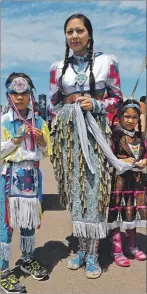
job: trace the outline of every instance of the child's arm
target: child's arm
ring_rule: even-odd
[[[46,157],[50,157],[48,156],[52,155],[52,146],[50,136],[50,134],[47,123],[44,120],[43,122],[42,129],[33,128],[35,129],[33,129],[34,135],[36,139],[36,141],[39,147],[41,147],[38,149],[42,150],[42,152],[45,158]]]
[[[16,145],[12,142],[11,138],[6,141],[3,141],[1,137],[1,154],[0,158],[3,159],[7,156],[12,152],[14,151],[17,146],[18,145]]]
[[[37,144],[41,146],[42,147],[46,147],[46,145],[47,145],[45,140],[43,134],[42,130],[35,128],[33,129],[33,133],[35,137]]]
[[[51,103],[52,112],[53,116],[57,116],[56,115],[61,108],[62,108],[63,104],[63,99],[61,91],[59,91],[59,87],[58,83],[60,74],[57,63],[53,63],[50,70],[50,105]]]
[[[25,129],[24,134],[24,135],[23,135],[19,137],[14,138],[12,137],[11,136],[6,128],[2,125],[1,128],[1,159],[3,159],[8,156],[11,152],[13,152],[24,138],[25,134],[28,132],[29,129],[27,128]],[[20,135],[22,131],[22,127],[20,127],[19,132],[18,130],[17,136],[19,136]]]

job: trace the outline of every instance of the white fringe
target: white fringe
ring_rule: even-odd
[[[91,238],[95,238],[99,239],[106,238],[108,232],[107,228],[107,224],[106,222],[96,223],[91,223],[77,222],[73,222],[73,235],[79,237]]]
[[[5,243],[1,242],[0,245],[0,258],[5,260],[8,261],[9,261],[11,254],[11,243]]]
[[[124,222],[116,221],[112,223],[107,223],[107,226],[108,230],[112,230],[119,227],[121,229],[127,229],[142,228],[146,228],[147,224],[147,221],[145,220],[135,220],[132,222]]]
[[[15,197],[11,197],[9,198],[10,218],[10,226],[13,228],[29,228],[27,229],[37,228],[40,223],[40,206],[39,199],[37,198],[29,198]]]
[[[24,252],[29,253],[34,251],[35,249],[35,235],[31,236],[24,236],[20,235],[20,248],[22,252]]]

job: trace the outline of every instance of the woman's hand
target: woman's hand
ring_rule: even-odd
[[[91,98],[92,97],[88,94],[83,95],[85,96],[78,96],[76,100],[76,102],[79,102],[80,106],[83,110],[92,111],[93,109],[93,104]]]
[[[143,159],[139,161],[134,164],[140,169],[142,169],[146,167],[147,165],[147,159]]]
[[[136,163],[136,159],[131,157],[127,157],[129,158],[121,159],[120,160],[127,163],[128,163],[132,165]]]
[[[46,142],[44,138],[42,130],[35,128],[33,129],[33,133],[37,143],[41,146],[44,147],[46,146]]]

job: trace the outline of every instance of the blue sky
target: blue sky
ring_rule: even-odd
[[[142,63],[146,54],[146,1],[64,1],[60,2],[54,1],[33,1],[29,0],[23,1],[20,0],[14,1],[3,0],[1,4],[2,8],[1,29],[1,98],[1,103],[5,104],[5,89],[4,84],[9,74],[13,72],[24,72],[32,78],[36,88],[36,101],[39,94],[46,94],[49,98],[49,70],[52,62],[60,60],[64,57],[64,49],[65,39],[63,30],[64,22],[71,14],[79,12],[85,14],[92,22],[94,33],[95,47],[95,51],[101,51],[108,54],[112,54],[116,56],[118,60],[121,79],[121,86],[124,96],[130,97],[132,91],[139,74]],[[137,99],[146,94],[146,75],[145,70],[141,76],[135,97]]]

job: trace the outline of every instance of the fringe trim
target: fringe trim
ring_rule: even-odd
[[[0,245],[0,255],[1,261],[3,259],[7,261],[9,261],[9,260],[11,256],[11,243],[5,243],[1,242]]]
[[[65,186],[63,162],[62,147],[63,134],[62,125],[62,121],[57,115],[55,121],[55,122],[52,128],[51,134],[52,146],[53,153],[51,157],[51,161],[53,165],[55,176],[55,178],[58,183],[58,190],[60,197],[60,201],[66,208],[67,200],[67,196],[65,190]]]
[[[34,252],[35,248],[35,235],[31,236],[24,236],[20,235],[20,247],[21,251],[27,253]]]
[[[29,198],[15,197],[10,197],[9,200],[10,220],[10,224],[11,228],[29,228],[27,229],[37,228],[40,224],[40,203],[38,198],[33,198],[27,199]]]
[[[73,222],[73,223],[73,235],[77,237],[94,238],[99,239],[106,238],[108,232],[107,228],[107,224],[106,222],[94,223],[75,222]]]
[[[145,220],[136,220],[132,222],[124,222],[116,221],[112,223],[107,223],[108,230],[112,230],[119,227],[121,229],[127,229],[142,228],[146,228],[147,226],[147,221]]]

